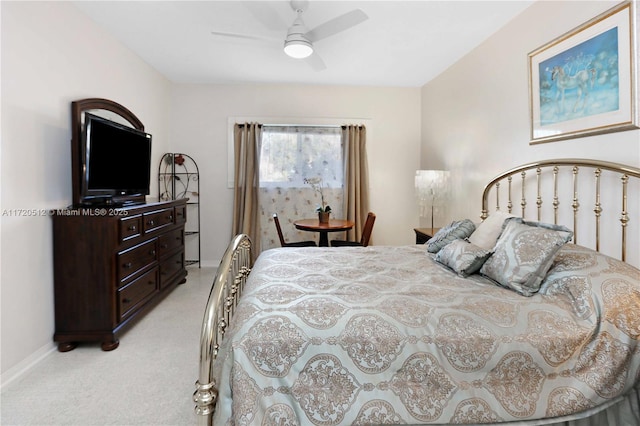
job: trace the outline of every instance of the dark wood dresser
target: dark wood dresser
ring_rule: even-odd
[[[186,281],[184,250],[184,226],[186,219],[186,199],[138,205],[121,208],[93,208],[63,209],[52,212],[53,224],[55,322],[54,341],[58,342],[58,350],[62,352],[74,349],[80,341],[99,341],[103,350],[113,350],[119,346],[118,336],[125,328],[155,305],[178,284]]]

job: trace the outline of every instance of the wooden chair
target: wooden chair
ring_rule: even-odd
[[[331,240],[331,247],[352,246],[358,246],[367,247],[369,243],[373,227],[375,222],[376,216],[373,212],[369,212],[365,223],[360,241]]]
[[[298,247],[313,246],[317,246],[316,242],[311,240],[307,241],[291,242],[286,242],[283,235],[279,220],[277,214],[273,213],[273,219],[276,227],[280,242],[282,247]]]

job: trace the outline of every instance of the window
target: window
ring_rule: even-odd
[[[322,178],[325,201],[331,207],[335,217],[342,217],[344,166],[341,128],[337,126],[283,126],[263,125],[259,171],[260,190],[259,201],[262,214],[260,223],[262,249],[280,246],[272,219],[273,213],[278,213],[286,239],[293,241],[313,238],[311,234],[296,230],[292,224],[293,220],[314,217],[316,206],[320,204],[320,196],[309,185],[304,183],[304,179],[318,177]]]
[[[260,186],[304,187],[304,179],[314,177],[321,177],[325,185],[331,188],[342,187],[343,181],[343,152],[340,127],[278,126],[265,126],[263,128],[260,158]]]

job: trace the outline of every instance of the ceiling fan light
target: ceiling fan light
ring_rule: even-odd
[[[284,46],[284,52],[289,56],[293,58],[300,59],[308,57],[313,53],[313,48],[310,42],[300,39],[296,39],[294,40],[289,40],[285,41]]]

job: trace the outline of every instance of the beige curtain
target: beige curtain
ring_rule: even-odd
[[[235,167],[234,178],[234,194],[233,215],[232,236],[243,233],[248,235],[258,250],[253,250],[254,254],[259,252],[259,221],[259,206],[258,202],[259,184],[259,159],[262,125],[257,123],[247,123],[241,124],[235,123],[234,128],[234,163]]]
[[[355,227],[351,230],[347,232],[347,239],[355,241],[359,241],[361,237],[365,221],[370,208],[369,203],[369,185],[368,170],[366,150],[366,128],[362,125],[348,125],[342,127],[342,136],[344,144],[344,159],[345,163],[344,172],[344,185],[345,189],[344,198],[344,214],[346,218],[351,219],[355,221]]]

